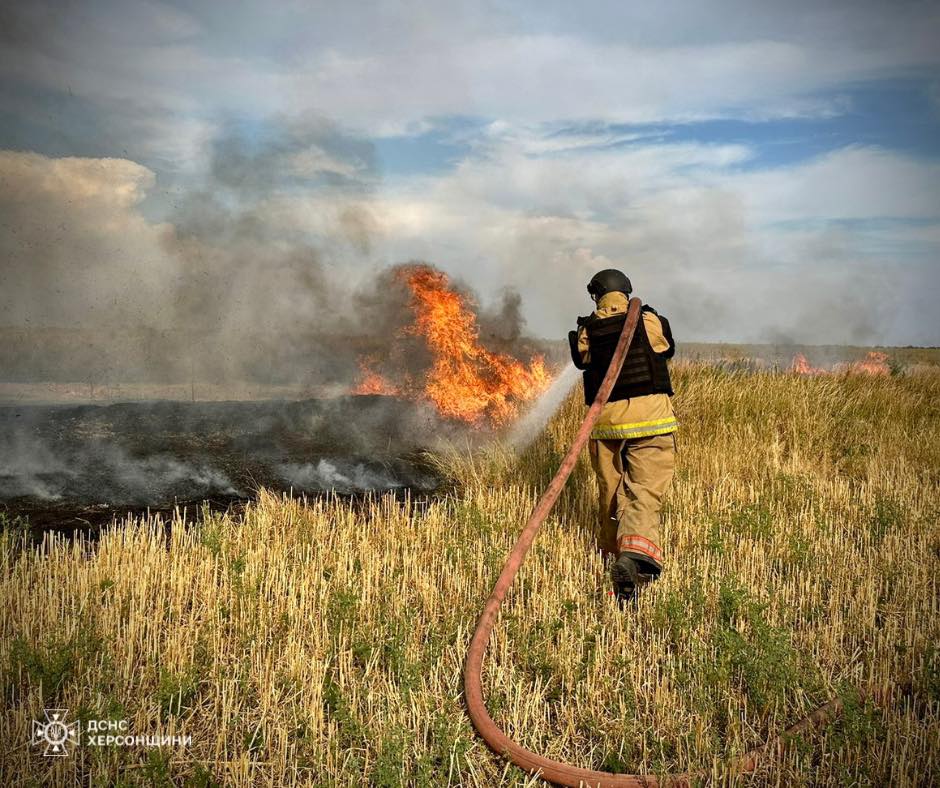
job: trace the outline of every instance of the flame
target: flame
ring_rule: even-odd
[[[877,375],[890,375],[890,368],[887,363],[888,357],[886,353],[875,351],[867,352],[866,359],[848,365],[849,369],[847,371],[851,373]]]
[[[355,393],[392,393],[429,399],[443,416],[480,426],[485,423],[495,426],[505,424],[517,414],[521,403],[535,398],[549,386],[550,379],[542,356],[535,356],[528,365],[506,354],[489,351],[480,344],[476,316],[465,298],[451,287],[446,275],[428,266],[416,265],[400,268],[398,276],[412,292],[410,304],[415,316],[414,321],[403,333],[423,338],[432,355],[432,363],[426,373],[423,386],[417,389],[412,385],[397,386],[373,372],[368,363],[360,363],[363,377]]]
[[[803,354],[797,353],[794,357],[790,369],[794,374],[807,375],[852,374],[886,375],[890,374],[890,368],[887,363],[888,357],[884,352],[871,351],[866,354],[865,360],[837,364],[830,370],[812,366]]]
[[[797,353],[794,357],[791,364],[790,371],[796,374],[803,375],[815,375],[828,374],[824,369],[812,366],[802,353]]]
[[[398,388],[381,375],[373,370],[374,359],[360,359],[358,363],[360,370],[360,381],[351,393],[358,395],[376,395],[395,396],[400,393]]]

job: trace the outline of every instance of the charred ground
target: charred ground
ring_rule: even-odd
[[[27,517],[33,530],[51,526],[68,529],[97,525],[124,511],[165,510],[184,505],[195,511],[203,501],[222,508],[250,497],[260,486],[312,495],[331,490],[339,494],[406,489],[427,492],[440,483],[419,452],[446,429],[433,413],[411,402],[376,395],[292,401],[276,400],[249,402],[129,402],[104,405],[0,405],[0,506],[9,516]]]

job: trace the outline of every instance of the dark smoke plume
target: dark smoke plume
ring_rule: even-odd
[[[414,320],[410,291],[400,272],[417,262],[375,268],[368,258],[377,219],[364,206],[379,176],[371,146],[321,118],[281,119],[251,133],[233,122],[208,146],[203,175],[174,197],[168,223],[153,224],[137,208],[155,184],[150,170],[125,160],[53,159],[33,154],[2,153],[0,207],[8,222],[0,229],[0,252],[6,255],[0,300],[10,324],[0,327],[0,383],[80,383],[93,391],[128,384],[192,384],[192,394],[210,384],[225,392],[254,383],[257,398],[281,384],[302,402],[150,402],[95,406],[0,405],[0,501],[38,501],[45,505],[170,505],[177,500],[244,497],[260,484],[303,491],[412,488],[427,489],[438,482],[408,457],[438,440],[456,436],[463,428],[443,421],[429,404],[378,397],[343,397],[358,381],[364,360],[419,382],[432,361],[422,338],[407,330]],[[521,297],[510,290],[488,309],[459,281],[453,285],[479,313],[480,340],[490,348],[528,358],[534,350],[522,336]]]
[[[324,257],[333,245],[346,243],[357,251],[368,247],[368,220],[347,206],[328,229],[330,238],[317,238],[290,211],[303,196],[316,195],[318,205],[333,197],[337,203],[368,192],[377,177],[371,145],[342,134],[334,125],[317,118],[283,120],[262,132],[263,143],[249,139],[236,125],[228,125],[211,146],[206,181],[183,198],[173,218],[174,232],[166,247],[180,262],[180,274],[171,306],[175,323],[190,333],[188,347],[208,376],[275,381],[344,378],[350,370],[338,341],[345,297],[341,280],[326,275]]]
[[[145,220],[136,205],[155,187],[153,174],[132,162],[117,160],[52,159],[32,154],[5,154],[2,171],[7,188],[0,200],[7,221],[0,231],[0,252],[5,254],[0,301],[10,321],[1,326],[0,373],[6,381],[81,381],[93,387],[131,382],[229,384],[247,381],[267,385],[293,384],[340,392],[356,380],[362,355],[378,355],[417,374],[428,362],[421,342],[393,342],[410,322],[409,293],[392,266],[377,270],[368,256],[378,221],[366,205],[380,177],[372,145],[320,117],[277,118],[256,129],[227,121],[207,147],[203,172],[172,198],[168,222],[158,225]],[[481,341],[510,353],[523,334],[519,294],[506,292],[501,303],[484,310],[466,286],[455,284],[480,311]],[[91,187],[92,199],[79,200]]]

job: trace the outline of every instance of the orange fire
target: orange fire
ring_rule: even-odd
[[[399,394],[399,389],[382,376],[372,369],[373,359],[359,359],[360,377],[360,381],[354,389],[352,393],[358,395],[378,395],[395,396]]]
[[[541,355],[534,357],[528,365],[506,354],[492,352],[480,345],[476,316],[464,297],[452,288],[446,275],[428,266],[416,265],[401,268],[398,274],[411,291],[411,306],[415,315],[414,321],[403,333],[423,338],[433,358],[422,387],[416,390],[407,380],[397,386],[373,372],[369,363],[361,364],[363,377],[355,393],[386,393],[425,398],[431,401],[442,415],[478,426],[486,422],[495,426],[504,424],[515,416],[521,403],[533,399],[548,387],[550,378]]]
[[[877,375],[889,375],[891,370],[887,363],[888,355],[882,352],[872,351],[867,353],[866,358],[861,361],[854,362],[848,365],[847,371],[851,373]]]
[[[887,354],[876,351],[869,351],[864,360],[837,364],[830,370],[812,366],[803,354],[799,353],[795,355],[790,368],[791,372],[802,375],[855,374],[884,375],[890,374],[890,368],[887,363],[888,358]]]
[[[791,372],[802,375],[810,375],[829,374],[822,368],[813,367],[802,353],[797,353],[794,357],[790,369]]]

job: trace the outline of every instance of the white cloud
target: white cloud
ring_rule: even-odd
[[[737,167],[750,153],[734,146],[673,145],[654,144],[602,150],[581,150],[544,158],[524,156],[498,144],[443,176],[417,179],[381,193],[372,206],[384,230],[376,251],[385,261],[425,256],[486,293],[509,282],[522,290],[530,328],[545,335],[560,335],[574,315],[590,307],[581,287],[594,271],[612,264],[627,270],[642,297],[679,315],[678,326],[694,337],[732,340],[782,338],[824,342],[938,342],[940,326],[904,312],[902,294],[911,290],[936,288],[940,213],[938,168],[877,149],[848,148],[796,167],[752,170]],[[925,214],[933,224],[910,226],[883,221]],[[866,305],[874,292],[880,293],[878,304]]]
[[[940,212],[940,165],[930,160],[921,161],[881,149],[856,146],[839,150],[798,166],[757,172],[735,177],[744,199],[757,221],[848,219],[872,217],[899,218],[937,217]]]
[[[330,173],[352,178],[367,168],[363,162],[353,162],[346,160],[341,160],[329,154],[317,145],[311,145],[305,149],[297,152],[290,157],[290,166],[296,175],[309,178],[324,173]]]
[[[350,56],[336,50],[313,58],[291,78],[297,85],[294,94],[306,90],[325,110],[365,128],[374,129],[388,123],[395,129],[408,119],[434,115],[467,114],[499,118],[519,123],[585,118],[635,123],[686,120],[733,115],[772,117],[833,113],[841,100],[805,99],[802,94],[829,87],[859,69],[861,62],[850,53],[832,63],[821,62],[818,55],[795,43],[768,40],[727,44],[655,48],[592,41],[570,36],[525,35],[488,38],[425,50]]]
[[[133,1],[81,15],[37,2],[13,16],[12,32],[0,41],[0,80],[91,100],[113,115],[154,119],[151,133],[171,145],[157,120],[168,117],[203,118],[232,113],[257,117],[273,113],[315,111],[372,135],[397,134],[423,127],[430,118],[456,114],[492,118],[518,126],[581,119],[631,122],[676,121],[729,116],[751,118],[825,116],[845,111],[845,99],[837,93],[847,83],[939,66],[940,10],[925,4],[900,7],[875,3],[758,5],[728,0],[703,8],[691,1],[670,3],[665,11],[602,2],[577,11],[538,3],[513,13],[474,3],[461,5],[368,3],[346,10],[331,4],[299,4],[275,16],[261,3],[227,10],[197,3],[186,14],[166,4]]]
[[[346,289],[384,264],[423,257],[465,280],[488,301],[506,284],[520,288],[529,329],[544,336],[562,336],[575,315],[590,308],[582,286],[600,267],[622,267],[633,279],[638,295],[668,313],[685,339],[790,339],[821,342],[938,342],[940,327],[905,304],[924,305],[938,292],[938,171],[898,155],[870,149],[847,149],[798,167],[758,171],[739,168],[750,152],[724,146],[643,144],[624,148],[580,149],[537,159],[497,142],[450,173],[396,182],[371,193],[275,191],[252,206],[250,221],[263,229],[263,242],[205,235],[173,256],[173,227],[145,221],[138,208],[155,175],[134,162],[116,159],[52,159],[35,154],[0,152],[4,231],[0,235],[2,308],[7,321],[43,325],[135,325],[143,314],[152,325],[175,315],[173,297],[184,265],[197,267],[184,273],[228,284],[229,294],[211,287],[206,296],[225,300],[225,320],[235,326],[277,315],[293,322],[310,307],[288,284],[304,266],[304,248]],[[926,224],[864,221],[902,216],[934,206]],[[270,272],[254,258],[264,247],[273,260]],[[840,190],[843,180],[856,186],[851,195]]]
[[[162,297],[168,262],[161,243],[169,226],[147,222],[138,211],[138,205],[154,182],[154,173],[138,164],[122,159],[49,158],[42,155],[1,151],[0,160],[0,215],[4,219],[0,238],[0,309],[6,323],[68,326],[97,324],[103,321],[111,325],[132,324],[141,313],[150,313]]]
[[[485,293],[511,283],[523,289],[531,328],[556,335],[584,308],[582,280],[600,266],[623,265],[651,300],[689,316],[687,329],[705,338],[800,332],[807,323],[782,296],[812,280],[809,307],[836,312],[830,335],[835,341],[881,339],[940,341],[940,330],[914,315],[896,324],[850,320],[874,286],[893,296],[881,269],[904,262],[899,293],[937,290],[938,165],[870,147],[847,148],[792,167],[758,168],[757,151],[740,144],[671,144],[667,138],[609,131],[611,122],[672,122],[714,117],[823,117],[846,112],[851,82],[930,72],[940,66],[940,9],[930,4],[716,2],[665,0],[660,5],[540,3],[517,9],[480,4],[295,4],[274,16],[265,5],[195,4],[185,13],[161,3],[131,0],[91,13],[73,13],[38,2],[23,6],[0,36],[0,79],[16,95],[52,91],[64,106],[80,105],[97,120],[90,133],[68,113],[46,122],[38,98],[23,123],[48,125],[84,150],[86,134],[111,133],[116,154],[132,141],[136,155],[171,170],[197,170],[220,117],[251,119],[312,111],[370,135],[420,133],[446,115],[477,116],[490,125],[474,129],[468,156],[450,173],[391,180],[365,195],[281,193],[275,177],[256,217],[289,237],[306,232],[330,264],[365,269],[419,255],[461,274]],[[61,159],[6,153],[0,159],[4,296],[7,314],[23,317],[39,303],[58,305],[62,321],[87,319],[114,303],[129,311],[159,302],[159,277],[174,269],[160,242],[169,228],[144,221],[138,203],[154,184],[155,172],[125,159]],[[317,146],[292,153],[289,163],[298,177],[363,175],[357,161]],[[872,218],[896,220],[892,227],[852,225]],[[31,282],[54,282],[47,294]],[[62,296],[63,282],[80,297]],[[916,216],[928,224],[898,225]],[[225,248],[212,258],[228,262]]]

